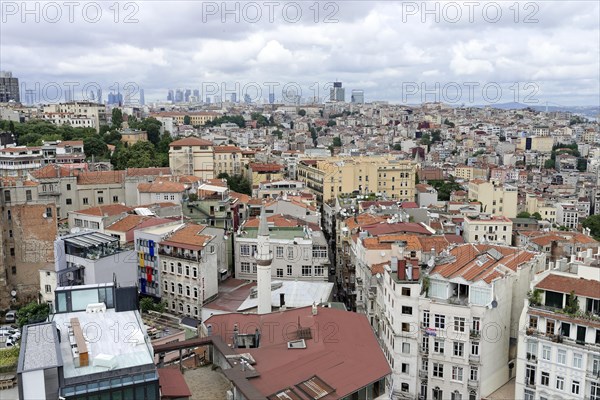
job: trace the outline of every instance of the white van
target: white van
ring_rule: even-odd
[[[14,323],[16,320],[16,313],[18,312],[10,310],[6,313],[5,318],[6,323]]]

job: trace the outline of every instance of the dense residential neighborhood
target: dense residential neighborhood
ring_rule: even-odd
[[[218,366],[232,399],[310,398],[497,399],[506,394],[518,399],[600,398],[600,177],[600,125],[567,112],[547,112],[530,109],[461,108],[433,102],[411,107],[385,103],[255,104],[230,101],[214,104],[188,102],[127,105],[73,102],[34,107],[13,103],[2,103],[2,135],[10,138],[0,148],[0,181],[2,213],[0,272],[0,309],[8,311],[41,305],[47,314],[34,320],[19,311],[19,336],[9,340],[22,349],[17,368],[19,397],[37,396],[36,371],[44,370],[47,399],[96,392],[104,383],[77,386],[81,380],[118,379],[125,398],[164,397],[176,381],[191,394],[180,372],[165,367],[191,361]],[[140,351],[92,341],[84,324],[111,320],[134,325]],[[292,322],[295,332],[283,340],[267,328]],[[35,336],[50,331],[51,352],[35,342]],[[70,124],[69,136],[45,135],[41,127],[63,130]],[[132,141],[137,126],[150,131]],[[117,153],[132,152],[124,165]],[[333,375],[326,366],[344,365]]]

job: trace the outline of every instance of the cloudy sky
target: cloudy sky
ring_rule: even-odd
[[[9,70],[20,79],[22,88],[33,90],[41,101],[51,101],[58,87],[76,86],[75,97],[81,98],[82,88],[102,87],[104,95],[118,87],[122,93],[128,88],[144,87],[146,102],[164,100],[169,88],[199,89],[204,97],[236,92],[239,99],[247,92],[252,98],[267,98],[271,86],[277,100],[282,98],[284,90],[299,91],[303,98],[328,96],[330,81],[343,81],[348,101],[351,89],[364,89],[366,101],[381,100],[410,104],[437,100],[455,104],[478,104],[512,102],[558,105],[598,105],[600,93],[600,7],[597,1],[471,2],[438,2],[312,1],[202,2],[198,1],[78,2],[72,7],[62,2],[26,2],[1,0],[0,5],[0,70]]]

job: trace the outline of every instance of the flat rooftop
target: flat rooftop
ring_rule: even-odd
[[[62,364],[61,356],[58,345],[58,338],[55,326],[52,322],[48,322],[34,325],[29,325],[24,328],[22,346],[18,368],[19,372],[50,368],[58,366]]]
[[[166,234],[184,225],[185,224],[178,223],[176,224],[169,224],[159,225],[151,227],[141,229],[140,232],[145,233],[151,234],[160,235]]]
[[[153,352],[148,339],[145,327],[135,311],[116,312],[112,309],[108,309],[104,312],[88,313],[84,311],[78,312],[54,314],[54,321],[60,330],[60,351],[63,362],[63,372],[65,378],[79,377],[97,373],[105,372],[112,369],[120,369],[153,364]],[[77,367],[73,356],[68,334],[71,318],[78,318],[82,330],[87,343],[89,358],[89,365],[84,367]],[[112,358],[113,368],[96,365],[94,358],[102,354]]]
[[[324,282],[289,281],[272,281],[271,300],[272,307],[278,308],[281,307],[280,300],[280,294],[284,294],[285,307],[294,308],[309,306],[314,303],[318,303],[328,302],[332,293],[334,283]],[[237,311],[244,311],[256,308],[258,307],[258,297],[252,297],[252,290],[250,294],[246,299],[237,309]]]

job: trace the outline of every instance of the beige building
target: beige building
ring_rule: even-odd
[[[121,142],[125,143],[128,145],[132,145],[138,142],[143,141],[148,141],[147,135],[147,131],[125,129],[120,132],[121,134]]]
[[[215,177],[222,173],[226,173],[231,176],[234,175],[239,175],[242,171],[242,152],[240,148],[236,146],[214,146],[214,169]]]
[[[502,186],[497,186],[487,181],[476,179],[469,182],[469,199],[477,201],[481,203],[482,212],[509,218],[515,218],[517,214],[517,202],[518,188],[506,185]]]
[[[464,217],[463,228],[463,237],[466,242],[471,243],[490,243],[510,245],[512,241],[512,236],[513,222],[506,217],[496,216],[491,216],[487,214],[481,214],[477,217]]]
[[[338,195],[379,193],[401,201],[414,201],[416,165],[409,161],[397,160],[391,157],[381,156],[373,157],[334,157],[325,159],[303,160],[298,163],[298,180],[302,181],[317,197],[321,201],[326,202],[337,197]]]
[[[534,137],[521,138],[517,144],[517,149],[522,151],[528,150],[535,151],[543,153],[551,153],[555,140],[554,136],[532,136]]]
[[[49,121],[55,124],[60,125],[67,123],[75,127],[88,127],[95,128],[98,133],[101,124],[106,123],[106,106],[91,102],[69,102],[67,103],[54,104],[44,105],[43,110],[44,118]]]
[[[220,114],[209,112],[192,112],[188,113],[180,112],[164,112],[151,115],[154,117],[167,118],[171,118],[179,125],[184,124],[184,120],[186,116],[189,116],[191,125],[195,126],[202,125],[217,118]]]
[[[455,168],[454,175],[456,178],[463,179],[467,181],[474,179],[482,179],[487,180],[488,176],[488,170],[483,168],[479,168],[470,166],[461,165],[457,165]]]
[[[215,170],[214,165],[214,152],[213,143],[209,141],[195,137],[187,137],[170,143],[169,158],[169,165],[173,175],[192,175],[204,179],[213,179]]]
[[[251,188],[258,188],[261,183],[270,181],[275,180],[282,180],[284,177],[284,168],[282,165],[270,163],[249,163],[247,171],[247,178],[251,184]]]

